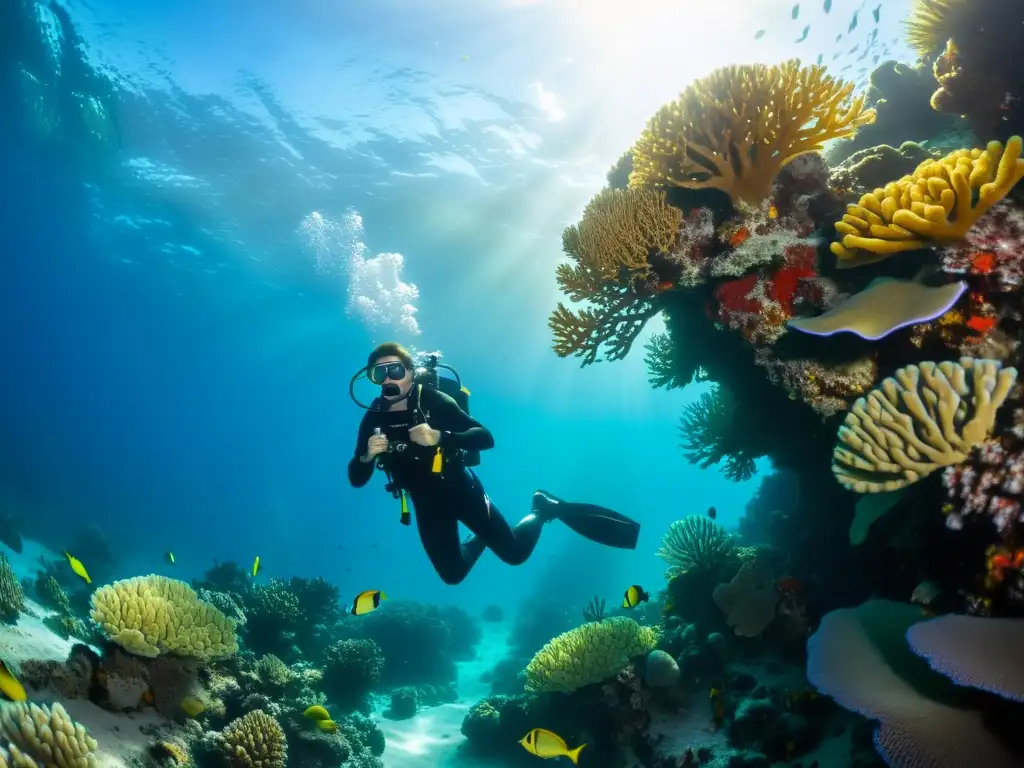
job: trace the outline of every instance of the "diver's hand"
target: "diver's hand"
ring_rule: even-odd
[[[364,463],[368,463],[373,460],[376,456],[387,452],[389,445],[387,437],[382,434],[374,434],[369,437],[367,445],[367,452],[361,459]]]
[[[441,435],[440,431],[433,428],[427,423],[421,423],[410,428],[409,433],[410,440],[415,443],[422,446],[429,447],[435,446],[439,443]]]

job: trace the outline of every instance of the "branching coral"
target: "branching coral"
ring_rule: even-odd
[[[734,554],[735,548],[735,541],[724,529],[709,518],[702,515],[690,515],[672,523],[664,536],[657,554],[670,565],[665,574],[669,578],[684,573],[713,570]]]
[[[287,744],[284,732],[276,720],[262,710],[254,710],[237,719],[228,725],[221,734],[224,756],[232,768],[285,768],[287,757]]]
[[[680,422],[681,445],[685,459],[705,469],[725,460],[725,474],[730,480],[740,481],[748,479],[754,475],[756,455],[751,455],[738,439],[741,430],[735,415],[736,403],[731,394],[721,386],[715,385],[711,392],[702,394],[698,400],[685,406]]]
[[[648,371],[648,381],[652,387],[669,389],[682,388],[692,382],[707,381],[707,372],[698,364],[684,357],[677,345],[673,344],[671,337],[667,333],[654,334],[644,346],[645,354],[644,360]]]
[[[9,758],[10,764],[16,768],[35,768],[40,761],[45,768],[98,768],[100,763],[94,754],[98,746],[83,726],[73,721],[58,702],[49,707],[28,702],[20,702],[15,704],[4,704],[0,710],[0,734],[7,742],[6,750],[0,748],[0,765],[6,765],[5,758]]]
[[[798,60],[790,60],[778,66],[736,65],[715,70],[709,76],[690,85],[677,100],[658,110],[633,148],[633,171],[630,176],[630,187],[658,186],[720,189],[735,199],[756,205],[769,195],[777,172],[798,155],[820,150],[826,141],[851,136],[859,127],[874,121],[874,111],[864,107],[864,96],[852,97],[854,85],[828,76],[824,66],[801,67]]]
[[[234,623],[213,606],[203,602],[186,583],[160,576],[152,575],[118,581],[97,590],[91,597],[92,608],[91,617],[109,638],[130,652],[142,656],[153,658],[163,653],[209,660],[233,655],[238,649]]]
[[[904,487],[943,467],[961,463],[989,436],[995,423],[996,412],[1006,399],[1017,377],[1016,368],[1004,368],[996,361],[962,358],[960,362],[922,363],[902,368],[863,398],[857,400],[840,429],[833,457],[833,472],[842,485],[859,493],[876,493]]]
[[[572,692],[584,686],[601,682],[613,677],[634,658],[649,653],[657,642],[658,634],[655,629],[641,626],[631,619],[619,616],[604,621],[588,623],[554,638],[537,653],[526,668],[526,690],[537,692]]]
[[[1005,147],[998,141],[991,141],[986,149],[958,150],[938,160],[926,160],[911,174],[863,196],[858,204],[850,206],[835,229],[842,239],[830,245],[840,267],[856,266],[880,260],[899,252],[918,249],[934,243],[963,240],[979,218],[1004,197],[1024,175],[1024,161],[1021,157],[1022,141],[1018,135],[1009,139]]]

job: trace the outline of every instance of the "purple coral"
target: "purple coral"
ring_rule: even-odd
[[[928,661],[930,667],[959,685],[981,689],[1015,701],[1024,701],[1024,656],[1021,651],[1024,646],[1024,619],[993,619],[959,615],[949,615],[911,626],[907,633],[907,639],[914,651]]]
[[[911,651],[906,642],[905,633],[921,616],[918,607],[876,599],[854,608],[832,611],[823,618],[817,631],[808,642],[807,676],[812,684],[843,707],[880,722],[875,734],[875,747],[887,764],[896,768],[958,768],[975,765],[991,768],[1010,768],[1019,764],[985,727],[978,711],[949,706],[923,693],[921,672],[931,677],[929,691],[938,679]]]

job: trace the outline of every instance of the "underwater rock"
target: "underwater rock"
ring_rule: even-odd
[[[671,688],[680,680],[680,669],[675,659],[669,654],[664,651],[655,649],[647,655],[644,666],[644,682],[649,686],[655,688]]]
[[[500,606],[491,604],[487,606],[482,613],[481,617],[484,622],[491,623],[499,623],[505,619],[504,611]]]
[[[402,720],[414,717],[417,711],[417,693],[416,689],[409,687],[404,687],[392,691],[390,707],[384,713],[384,717],[394,720]]]
[[[896,148],[886,144],[870,147],[855,152],[829,172],[829,184],[834,189],[840,189],[858,196],[866,192],[883,187],[891,181],[909,174],[923,161],[941,156],[935,151],[927,149],[916,142],[906,141]]]

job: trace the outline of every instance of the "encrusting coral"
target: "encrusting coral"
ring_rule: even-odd
[[[876,493],[905,487],[941,468],[963,462],[990,435],[995,423],[996,413],[1007,397],[1017,377],[1016,368],[1003,368],[998,361],[961,358],[960,362],[922,363],[903,367],[865,397],[857,400],[840,428],[833,456],[833,473],[842,485],[859,493]]]
[[[848,206],[847,212],[835,226],[841,240],[830,244],[839,267],[857,266],[881,260],[896,253],[923,248],[932,243],[962,240],[980,217],[1003,198],[1024,175],[1021,136],[1009,138],[1005,147],[998,141],[989,142],[985,149],[957,150],[937,160],[926,160],[911,174],[863,196],[858,203]]]
[[[73,721],[58,702],[49,707],[28,702],[0,704],[0,766],[9,763],[15,768],[35,768],[40,764],[45,768],[98,768],[99,762],[94,754],[98,746],[97,742],[88,734],[83,726]],[[6,740],[6,750],[2,745]]]
[[[234,623],[211,605],[199,600],[194,590],[183,582],[156,575],[149,575],[118,581],[96,590],[91,597],[92,608],[91,617],[110,639],[132,653],[151,658],[167,653],[194,658],[205,661],[232,656],[238,649]]]
[[[817,151],[829,140],[851,136],[861,126],[874,121],[874,111],[864,107],[864,96],[852,97],[854,85],[828,76],[824,66],[802,67],[795,58],[780,65],[737,65],[721,68],[689,86],[677,100],[662,107],[650,121],[642,136],[633,147],[633,170],[628,181],[631,187],[658,186],[719,189],[729,194],[733,200],[756,205],[768,196],[779,169],[801,154]]]
[[[226,727],[221,734],[225,757],[232,768],[285,768],[287,757],[287,743],[285,735],[281,727],[275,719],[262,710],[254,710],[235,720]]]
[[[526,668],[526,690],[536,692],[572,692],[584,686],[601,682],[613,677],[635,657],[646,655],[654,648],[658,638],[658,630],[640,625],[631,619],[623,617],[615,617],[599,622],[588,623],[555,637],[536,654]]]

